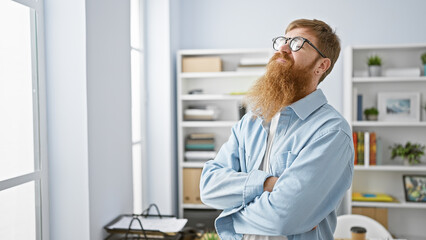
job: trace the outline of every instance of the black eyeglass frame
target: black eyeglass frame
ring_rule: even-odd
[[[305,42],[306,42],[314,48],[323,58],[327,58],[318,48],[314,46],[314,44],[307,39],[299,36],[292,38],[288,38],[283,36],[279,36],[272,39],[273,45],[273,49],[277,51],[279,51],[279,49],[275,49],[275,42],[279,39],[283,39],[285,40],[284,45],[287,44],[288,41],[290,41],[289,43],[291,46],[291,42],[295,40],[296,38],[300,38],[304,40],[303,41],[299,48],[295,50],[293,50],[290,46],[291,51],[296,52],[300,50],[303,46]]]

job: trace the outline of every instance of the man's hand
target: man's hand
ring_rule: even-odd
[[[279,178],[275,177],[271,176],[272,177],[268,177],[265,181],[263,187],[264,191],[272,192],[272,190],[275,184],[278,179]]]

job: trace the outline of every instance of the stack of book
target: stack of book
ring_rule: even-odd
[[[355,152],[354,165],[361,165],[365,166],[376,165],[381,165],[382,158],[381,153],[382,155],[382,146],[381,139],[377,137],[375,132],[364,132],[360,131],[356,132],[354,130],[353,135],[353,140],[354,148]]]
[[[212,159],[216,156],[215,145],[215,137],[213,133],[193,133],[188,135],[185,144],[185,160],[190,161],[204,161]]]
[[[214,106],[206,105],[194,105],[192,106],[188,106],[188,108],[184,110],[184,120],[197,121],[210,121],[215,120],[218,118],[219,112],[218,108]]]
[[[369,193],[353,192],[352,195],[352,201],[359,201],[378,202],[396,202],[397,200],[391,196],[385,193]]]
[[[239,71],[252,71],[256,72],[256,71],[260,72],[264,72],[266,70],[266,66],[269,60],[268,58],[241,58],[238,66],[236,70]]]

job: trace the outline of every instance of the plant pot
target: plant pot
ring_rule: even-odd
[[[403,158],[403,165],[406,166],[410,166],[411,165],[408,159],[409,158]]]
[[[426,64],[424,64],[424,76],[426,76]]]
[[[369,121],[377,121],[378,119],[378,115],[366,115],[366,120]]]
[[[376,77],[381,76],[381,66],[375,65],[370,66],[368,68],[370,78],[371,77]]]

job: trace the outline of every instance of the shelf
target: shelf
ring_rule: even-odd
[[[203,204],[185,204],[184,202],[183,207],[183,208],[188,209],[215,209],[213,208]]]
[[[423,121],[401,122],[396,118],[391,121],[356,121],[358,102],[358,94],[362,94],[362,111],[365,107],[378,106],[378,93],[385,92],[418,92],[420,96],[420,106],[423,106],[423,102],[426,95],[426,76],[421,76],[417,73],[410,76],[393,76],[385,75],[378,77],[368,77],[366,61],[369,57],[376,54],[382,58],[386,63],[382,70],[392,69],[424,68],[419,63],[419,55],[426,50],[426,44],[407,44],[403,45],[381,45],[359,46],[348,46],[345,51],[344,58],[344,73],[343,96],[344,100],[343,109],[344,115],[355,132],[361,131],[376,132],[376,137],[381,139],[381,148],[376,150],[380,150],[384,165],[363,166],[359,165],[354,166],[354,173],[352,187],[345,196],[345,211],[350,213],[351,207],[384,208],[389,210],[389,221],[393,222],[389,225],[389,229],[392,233],[400,238],[411,239],[423,239],[426,234],[426,229],[422,227],[426,217],[426,203],[406,202],[404,194],[404,188],[403,175],[426,175],[426,163],[415,165],[402,165],[400,160],[391,161],[388,149],[395,141],[400,142],[414,141],[422,143],[426,143],[426,123],[423,110],[419,111],[420,117]],[[389,194],[395,198],[396,202],[352,201],[351,195],[355,192],[381,192]],[[413,226],[409,232],[414,238],[406,236],[407,232],[398,225]]]
[[[374,121],[353,121],[352,124],[353,127],[426,127],[426,122],[392,122]]]
[[[189,161],[185,161],[182,163],[182,167],[187,168],[203,168],[206,161],[192,161],[194,162]]]
[[[354,77],[352,81],[354,82],[352,83],[377,83],[396,82],[422,82],[426,83],[426,76],[420,76],[416,77]]]
[[[402,198],[396,197],[399,202],[370,202],[356,201],[352,201],[352,206],[355,207],[370,207],[389,208],[403,208],[408,209],[406,208],[417,209],[426,209],[426,203],[421,203],[407,202]]]
[[[354,166],[354,170],[357,171],[380,171],[399,172],[426,172],[426,165],[407,166],[401,165],[382,165],[380,166],[367,166],[369,167],[361,166]]]
[[[257,71],[253,72],[249,71],[227,71],[223,72],[195,72],[181,73],[180,78],[185,79],[209,78],[227,78],[246,77],[261,77],[264,73],[264,71]]]
[[[182,123],[182,127],[232,127],[238,121],[183,121]]]
[[[220,94],[187,94],[181,96],[181,100],[187,101],[194,100],[232,100],[241,101],[244,97],[244,95],[238,95]]]

